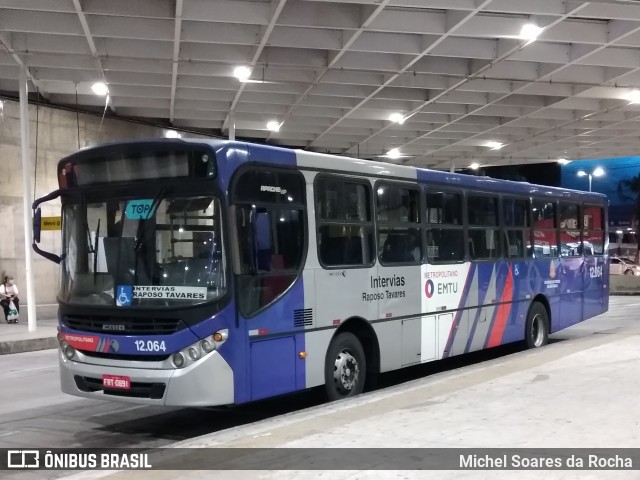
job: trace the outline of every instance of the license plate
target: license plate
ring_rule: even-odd
[[[130,377],[125,376],[107,375],[102,375],[102,384],[104,389],[131,390],[131,384]]]

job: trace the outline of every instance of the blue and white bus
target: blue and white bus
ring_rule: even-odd
[[[34,217],[39,219],[41,202],[60,197],[62,208],[62,252],[55,254],[39,249],[39,231],[34,236],[34,249],[60,265],[59,320],[61,390],[73,395],[99,399],[112,398],[146,404],[184,406],[239,404],[324,385],[330,400],[360,394],[379,373],[514,342],[537,348],[547,343],[548,335],[608,310],[607,198],[602,195],[238,142],[166,139],[109,144],[82,150],[58,162],[59,189],[34,203]]]

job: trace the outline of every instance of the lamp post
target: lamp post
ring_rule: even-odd
[[[604,175],[606,171],[600,167],[598,167],[593,170],[593,172],[588,173],[583,170],[578,171],[577,174],[579,177],[588,176],[589,188],[589,192],[593,191],[592,190],[592,178],[595,177],[599,177]]]

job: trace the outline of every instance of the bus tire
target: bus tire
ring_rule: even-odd
[[[366,360],[363,348],[358,338],[350,332],[345,332],[337,335],[330,343],[325,362],[325,386],[328,398],[331,401],[354,396],[362,393],[365,383],[366,371]]]
[[[546,308],[540,302],[534,302],[531,306],[528,314],[525,329],[525,341],[527,348],[532,349],[542,347],[548,343],[549,329],[549,320]]]

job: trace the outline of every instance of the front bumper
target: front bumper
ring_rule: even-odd
[[[59,349],[61,386],[63,392],[72,395],[103,400],[110,400],[151,405],[180,406],[211,406],[232,404],[234,400],[233,370],[217,351],[213,351],[185,368],[160,368],[155,362],[141,366],[141,362],[130,362],[97,360],[93,363],[90,357],[83,356],[82,361],[68,360]],[[102,388],[102,374],[127,376],[131,379],[132,389],[125,393],[115,390],[105,392]]]

